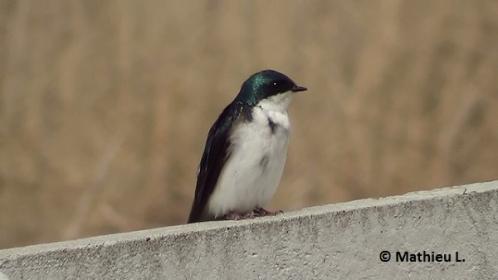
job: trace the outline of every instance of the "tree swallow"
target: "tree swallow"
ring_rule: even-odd
[[[269,202],[276,190],[281,178],[286,160],[290,123],[288,116],[287,109],[294,93],[308,90],[304,87],[299,86],[287,76],[274,70],[264,70],[249,77],[242,85],[240,91],[233,101],[227,106],[209,130],[203,154],[198,171],[195,195],[189,218],[187,223],[223,219],[239,219],[276,214],[262,208]]]

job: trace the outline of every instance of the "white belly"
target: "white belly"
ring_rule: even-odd
[[[287,112],[268,111],[257,106],[253,110],[253,121],[239,124],[233,131],[231,140],[233,144],[230,157],[223,168],[214,191],[209,200],[207,210],[209,214],[218,217],[226,214],[231,211],[244,212],[250,211],[256,207],[262,207],[270,201],[278,186],[282,175],[286,159],[290,125]],[[269,118],[275,124],[272,129],[269,125]]]

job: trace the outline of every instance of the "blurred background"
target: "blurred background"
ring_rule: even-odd
[[[310,89],[307,93],[296,97],[289,110],[293,126],[288,159],[282,182],[270,208],[292,209],[369,197],[380,197],[435,187],[498,179],[498,1],[432,0],[408,1],[194,1],[0,0],[0,248],[185,223],[195,190],[196,170],[210,125],[237,93],[242,82],[254,72],[268,68],[279,70]]]

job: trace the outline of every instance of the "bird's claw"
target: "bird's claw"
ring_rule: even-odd
[[[274,216],[283,213],[283,211],[282,210],[272,211],[267,210],[261,207],[258,207],[253,210],[254,214],[255,213],[259,216]]]
[[[233,211],[228,213],[222,217],[225,220],[236,220],[249,219],[258,217],[269,216],[274,216],[283,213],[283,211],[282,210],[272,211],[267,210],[261,207],[256,207],[256,208],[249,212],[245,213],[241,213]]]

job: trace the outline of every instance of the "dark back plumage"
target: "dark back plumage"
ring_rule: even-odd
[[[210,129],[208,134],[203,155],[200,164],[198,172],[195,196],[189,217],[188,223],[197,222],[212,218],[213,217],[206,217],[205,208],[211,195],[214,190],[223,167],[230,156],[230,148],[231,144],[229,135],[236,122],[245,120],[250,118],[250,109],[245,104],[234,101],[226,107]]]

